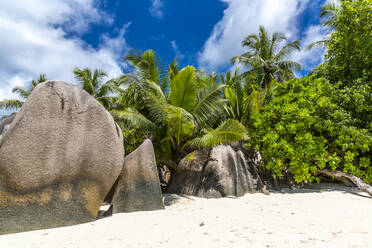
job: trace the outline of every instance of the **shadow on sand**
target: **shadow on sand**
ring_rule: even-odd
[[[345,186],[344,184],[334,183],[321,183],[317,184],[309,184],[297,189],[282,188],[280,191],[271,190],[270,192],[273,193],[289,194],[306,193],[313,193],[332,192],[337,191],[341,192],[345,194],[351,194],[366,198],[368,198],[372,199],[372,197],[369,196],[361,190],[356,187]]]
[[[310,193],[337,192],[341,192],[344,194],[350,194],[355,195],[360,197],[372,199],[370,196],[356,187],[345,186],[344,184],[338,183],[317,183],[313,184],[309,184],[296,189],[292,189],[284,187],[280,191],[274,190],[268,191],[272,194],[293,194]],[[172,194],[163,194],[163,200],[165,206],[169,206],[184,200],[195,200],[196,197],[184,195]],[[230,196],[224,198],[234,199],[238,199],[241,197]],[[270,197],[270,195],[267,196]]]

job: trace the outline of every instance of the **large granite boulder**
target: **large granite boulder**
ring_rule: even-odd
[[[241,196],[247,193],[263,192],[266,193],[266,189],[257,172],[254,159],[249,158],[240,150],[235,151],[231,146],[224,145],[220,145],[213,148],[210,152],[204,151],[196,151],[185,157],[179,164],[175,173],[172,177],[167,190],[168,193],[173,193],[190,195],[209,198],[216,198],[230,196]]]
[[[48,81],[37,86],[27,100],[19,112],[0,138],[0,234],[55,227],[76,224],[95,220],[103,200],[122,170],[124,155],[123,139],[121,131],[111,116],[100,103],[82,89],[61,81]]]
[[[164,209],[159,177],[156,162],[155,155],[152,142],[148,139],[147,139],[134,151],[125,157],[123,169],[119,178],[113,198],[113,213],[117,213],[139,211],[144,211]]]

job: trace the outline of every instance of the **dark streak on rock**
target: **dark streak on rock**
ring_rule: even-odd
[[[115,126],[117,133],[117,134],[120,139],[120,131],[118,126],[116,122],[114,121]]]
[[[65,106],[64,98],[61,98],[61,104],[62,112],[64,109],[64,104]]]

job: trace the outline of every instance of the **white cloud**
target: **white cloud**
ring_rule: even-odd
[[[259,25],[262,25],[271,33],[279,31],[284,33],[290,40],[298,39],[298,29],[296,19],[300,13],[304,11],[310,0],[222,0],[223,2],[227,3],[227,7],[224,12],[223,18],[216,24],[210,36],[204,45],[198,57],[199,65],[208,69],[218,70],[229,65],[229,61],[231,57],[242,54],[244,50],[241,45],[243,38],[249,34],[258,32]]]
[[[171,41],[170,42],[170,43],[174,52],[175,52],[176,56],[178,60],[182,60],[185,56],[183,55],[179,49],[177,44],[175,40]]]
[[[14,98],[11,89],[15,86],[25,86],[33,78],[37,78],[40,73],[46,73],[48,79],[59,79],[74,83],[72,71],[75,66],[83,68],[88,67],[92,69],[99,68],[107,72],[111,78],[122,73],[121,66],[118,62],[124,51],[128,46],[125,40],[125,35],[128,25],[117,31],[117,35],[113,37],[106,35],[101,35],[101,42],[98,48],[94,48],[80,39],[79,35],[87,31],[92,23],[107,24],[112,23],[112,18],[98,9],[96,0],[73,0],[69,1],[59,0],[35,0],[31,2],[27,0],[19,0],[15,1],[0,1],[0,65],[0,100]],[[66,36],[72,32],[74,36]]]
[[[163,0],[151,0],[151,8],[150,6],[149,11],[151,15],[152,16],[159,19],[163,18],[164,14],[163,10],[164,4],[162,1]]]
[[[314,42],[324,40],[328,31],[327,29],[319,25],[313,25],[308,27],[302,40],[302,45],[303,49],[299,52],[295,52],[291,58],[293,60],[299,62],[302,66],[302,70],[308,71],[315,67],[324,61],[324,56],[326,52],[326,49],[321,47],[315,47],[309,50],[305,48]]]

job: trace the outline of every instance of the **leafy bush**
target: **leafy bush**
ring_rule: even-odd
[[[344,84],[349,86],[355,83],[353,81],[359,78],[364,78],[370,81],[372,80],[372,61],[371,57],[372,51],[372,0],[341,0],[338,14],[337,15],[337,20],[335,24],[336,32],[332,33],[327,53],[326,59],[327,73],[328,77],[331,82],[343,81]]]
[[[371,87],[364,83],[359,86],[339,90],[340,84],[330,84],[327,79],[312,76],[289,81],[279,84],[271,100],[258,115],[252,117],[254,121],[254,127],[251,131],[249,145],[253,146],[262,153],[266,168],[271,170],[275,176],[282,176],[287,170],[294,175],[295,182],[310,181],[316,180],[316,170],[326,168],[337,169],[357,175],[368,182],[372,182],[372,171],[370,150],[372,145],[372,137],[366,121],[371,120]]]

